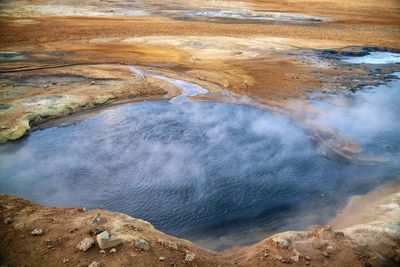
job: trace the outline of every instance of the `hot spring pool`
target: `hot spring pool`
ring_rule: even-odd
[[[103,208],[124,213],[149,221],[162,231],[192,240],[210,248],[219,249],[253,243],[276,231],[303,229],[309,225],[326,223],[335,213],[338,207],[344,204],[349,196],[367,191],[392,179],[397,166],[363,167],[340,164],[321,157],[301,130],[284,118],[245,106],[217,103],[187,103],[179,106],[166,102],[149,103],[125,105],[102,111],[87,118],[34,132],[21,140],[0,146],[0,192],[18,195],[48,205],[63,207]]]

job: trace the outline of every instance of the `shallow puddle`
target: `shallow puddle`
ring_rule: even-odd
[[[311,224],[323,224],[333,217],[338,207],[344,205],[349,196],[364,192],[393,179],[398,168],[397,160],[388,165],[373,168],[339,164],[319,156],[304,133],[284,118],[245,106],[216,103],[187,103],[178,106],[168,102],[148,103],[126,105],[103,111],[88,118],[35,132],[18,141],[0,146],[0,192],[19,195],[43,204],[65,207],[103,208],[124,213],[150,221],[159,229],[171,234],[187,238],[212,249],[221,249],[254,243],[277,231],[303,229]],[[394,157],[398,157],[398,151],[384,150]]]

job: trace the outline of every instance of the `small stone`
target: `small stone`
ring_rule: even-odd
[[[295,262],[299,262],[300,258],[299,255],[294,255],[296,256],[289,257]]]
[[[178,243],[165,240],[160,238],[157,242],[163,246],[168,248],[172,250],[179,250],[179,246]]]
[[[87,212],[87,210],[84,206],[82,209],[82,212]]]
[[[269,257],[269,254],[268,253],[264,253],[264,257]]]
[[[94,225],[98,224],[101,220],[100,214],[97,214],[92,220],[92,224]]]
[[[100,254],[105,254],[107,252],[104,250],[100,250]]]
[[[149,244],[146,240],[142,239],[139,239],[135,240],[135,247],[141,250],[148,250],[150,249],[150,245]]]
[[[39,236],[44,234],[44,233],[43,229],[39,228],[34,229],[31,233],[31,235],[35,236]]]
[[[281,248],[289,248],[289,247],[291,244],[291,240],[279,237],[280,236],[276,236],[271,239]]]
[[[114,248],[113,247],[110,251],[110,254],[116,253],[118,251]]]
[[[98,244],[101,249],[105,249],[117,246],[121,243],[122,243],[122,240],[118,237],[115,235],[111,234],[107,231],[104,231],[102,232],[96,236],[96,240]]]
[[[78,244],[76,247],[78,249],[82,251],[86,251],[94,244],[94,240],[91,238],[86,238],[84,239],[79,243]]]
[[[308,261],[311,261],[311,258],[308,256],[303,257]]]
[[[95,261],[91,263],[88,267],[99,267],[102,265],[98,262]]]
[[[283,257],[279,255],[275,255],[274,258],[280,261],[284,258]]]
[[[70,260],[66,258],[64,259],[63,259],[62,263],[64,264],[69,262]]]
[[[13,221],[11,218],[7,218],[5,219],[4,219],[3,223],[7,225],[11,224]]]
[[[194,262],[192,261],[196,260],[197,256],[193,253],[191,253],[187,252],[185,256],[185,262]]]
[[[159,257],[159,261],[165,261],[165,257]]]
[[[95,81],[91,81],[90,84],[90,85],[94,85],[95,83]]]
[[[141,227],[137,224],[132,224],[131,227],[134,231],[140,231],[141,229]]]
[[[324,251],[322,254],[326,257],[329,257],[329,254],[328,253]]]

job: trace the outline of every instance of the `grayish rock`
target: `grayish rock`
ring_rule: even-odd
[[[150,249],[150,245],[149,244],[146,240],[142,239],[139,239],[135,240],[135,247],[142,250],[148,250]]]
[[[98,244],[98,245],[101,249],[105,249],[117,246],[122,243],[122,240],[118,237],[115,235],[111,234],[107,231],[104,231],[102,232],[96,236],[96,240]]]

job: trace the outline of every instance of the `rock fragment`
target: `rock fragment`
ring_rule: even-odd
[[[96,240],[98,244],[98,245],[101,249],[105,249],[117,246],[122,243],[122,240],[118,237],[115,235],[111,234],[107,231],[104,231],[102,232],[96,236]]]
[[[68,258],[64,258],[62,262],[64,264],[69,262],[70,260]]]
[[[165,261],[165,257],[159,257],[159,261]]]
[[[118,251],[114,248],[113,247],[110,251],[110,254],[116,253]]]
[[[297,262],[295,263],[299,262],[300,258],[299,255],[296,255],[289,258],[291,259],[295,262]]]
[[[163,246],[168,248],[172,250],[179,250],[179,246],[178,243],[165,240],[166,239],[159,238],[161,239],[158,239],[157,243],[161,244]]]
[[[100,214],[97,214],[92,220],[92,224],[95,225],[99,223],[100,223],[101,219]]]
[[[4,219],[3,223],[7,225],[11,224],[13,221],[11,218],[7,218],[5,219]]]
[[[89,265],[87,266],[90,267],[99,267],[102,265],[98,262],[95,261],[93,262]]]
[[[44,230],[40,228],[38,228],[34,229],[31,233],[31,235],[35,236],[39,236],[44,234]]]
[[[150,249],[150,245],[149,244],[146,240],[142,239],[139,239],[135,240],[135,247],[141,250],[148,250]]]
[[[276,236],[271,239],[281,248],[289,248],[289,247],[291,244],[291,240],[287,239],[277,236]]]
[[[197,257],[196,254],[192,253],[187,251],[185,257],[185,262],[191,262],[195,261]]]
[[[82,251],[86,251],[94,244],[94,240],[91,238],[87,238],[83,239],[81,242],[80,241],[76,247],[78,249]]]

